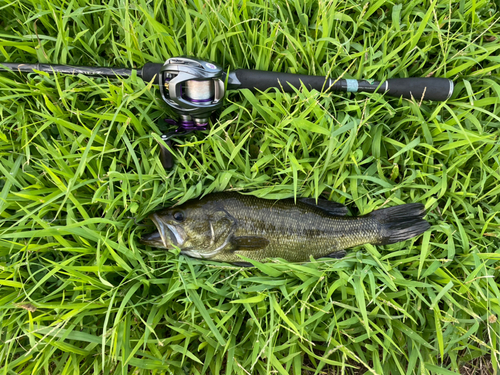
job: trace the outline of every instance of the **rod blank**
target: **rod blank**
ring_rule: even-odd
[[[303,84],[310,89],[315,89],[319,91],[335,91],[380,93],[395,97],[401,97],[409,99],[422,100],[444,101],[450,98],[453,93],[454,85],[453,81],[443,78],[399,78],[389,79],[384,82],[348,79],[335,79],[326,77],[243,69],[238,69],[229,73],[228,89],[241,89],[245,88],[264,91],[270,88],[278,88],[285,92],[292,92]],[[59,65],[36,63],[37,64],[0,63],[0,71],[8,71],[24,73],[32,73],[36,71],[74,75],[82,74],[87,76],[110,77],[130,77],[134,69],[120,68]],[[142,68],[137,70],[137,76],[148,82],[154,79],[155,84],[162,84],[159,79],[160,74],[163,64],[159,63],[147,63]]]
[[[132,75],[133,69],[121,68],[92,67],[84,66],[79,66],[61,65],[37,63],[33,64],[15,63],[0,63],[0,71],[9,71],[23,73],[34,73],[36,70],[53,74],[56,73],[68,75],[76,75],[81,74],[89,76],[112,77],[128,77]]]

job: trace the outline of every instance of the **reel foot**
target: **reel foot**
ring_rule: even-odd
[[[172,119],[165,119],[164,121],[171,125],[176,125],[179,127],[175,130],[167,133],[160,136],[162,139],[169,148],[173,147],[172,146],[172,138],[177,137],[183,136],[195,131],[207,130],[208,122],[204,123],[199,123],[192,120],[187,116],[183,116],[181,120],[177,121]],[[160,148],[160,161],[163,167],[167,170],[172,169],[174,164],[173,160],[173,156],[169,149],[159,142]]]

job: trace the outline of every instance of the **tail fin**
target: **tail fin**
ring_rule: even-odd
[[[424,232],[430,228],[430,224],[423,219],[426,213],[424,205],[417,203],[411,203],[382,209],[374,211],[369,215],[378,221],[381,226],[381,239],[378,245],[390,244],[406,240],[416,236]]]

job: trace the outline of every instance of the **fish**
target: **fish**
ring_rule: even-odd
[[[149,216],[158,230],[141,237],[141,242],[152,247],[167,249],[179,248],[182,254],[193,258],[230,263],[241,266],[253,266],[239,256],[262,262],[268,261],[274,258],[281,258],[290,262],[308,262],[312,258],[343,258],[346,254],[346,249],[363,244],[385,245],[400,242],[417,236],[430,228],[430,224],[422,218],[426,215],[424,204],[412,203],[379,209],[362,216],[347,216],[348,211],[345,205],[324,199],[317,200],[310,198],[272,200],[232,192],[211,193],[200,199],[190,200],[180,205],[155,211]]]

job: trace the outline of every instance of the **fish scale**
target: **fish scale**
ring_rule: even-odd
[[[252,196],[238,195],[230,199],[226,198],[224,204],[231,208],[231,215],[238,221],[239,226],[235,233],[237,237],[251,234],[257,236],[265,236],[270,242],[266,248],[249,251],[236,249],[221,253],[217,258],[223,261],[232,262],[239,260],[238,254],[260,261],[270,257],[277,257],[297,262],[308,261],[310,256],[317,258],[360,244],[378,240],[377,224],[372,218],[366,217],[359,218],[345,217],[335,217],[318,208],[299,202],[295,203],[290,199],[276,201],[259,199]]]
[[[376,239],[376,223],[370,218],[359,218],[334,217],[322,210],[300,202],[295,203],[290,199],[277,201],[258,199],[252,196],[244,196],[238,195],[230,199],[226,199],[224,205],[230,206],[232,216],[238,221],[239,225],[235,233],[237,237],[251,234],[257,236],[264,236],[270,241],[268,246],[262,249],[249,251],[235,249],[230,252],[225,252],[219,256],[223,260],[229,262],[239,260],[235,258],[240,254],[252,259],[261,260],[271,257],[277,257],[287,259],[291,261],[307,261],[311,255],[315,257],[325,256],[340,250]],[[345,235],[351,233],[350,237]]]
[[[321,200],[316,205],[314,201],[301,199],[296,202],[292,199],[274,200],[261,199],[254,196],[227,192],[207,195],[200,200],[191,200],[179,206],[162,210],[152,215],[153,220],[162,236],[152,234],[147,238],[143,238],[143,242],[152,246],[167,248],[180,247],[183,254],[198,258],[235,263],[242,263],[240,255],[259,261],[264,261],[270,258],[281,258],[294,262],[308,262],[311,256],[317,258],[342,254],[344,249],[367,243],[378,244],[387,244],[402,241],[415,236],[428,229],[429,225],[423,218],[425,211],[422,204],[409,204],[381,209],[367,215],[355,217],[346,216],[347,208],[337,203]],[[173,216],[182,217],[182,220],[175,220]]]

